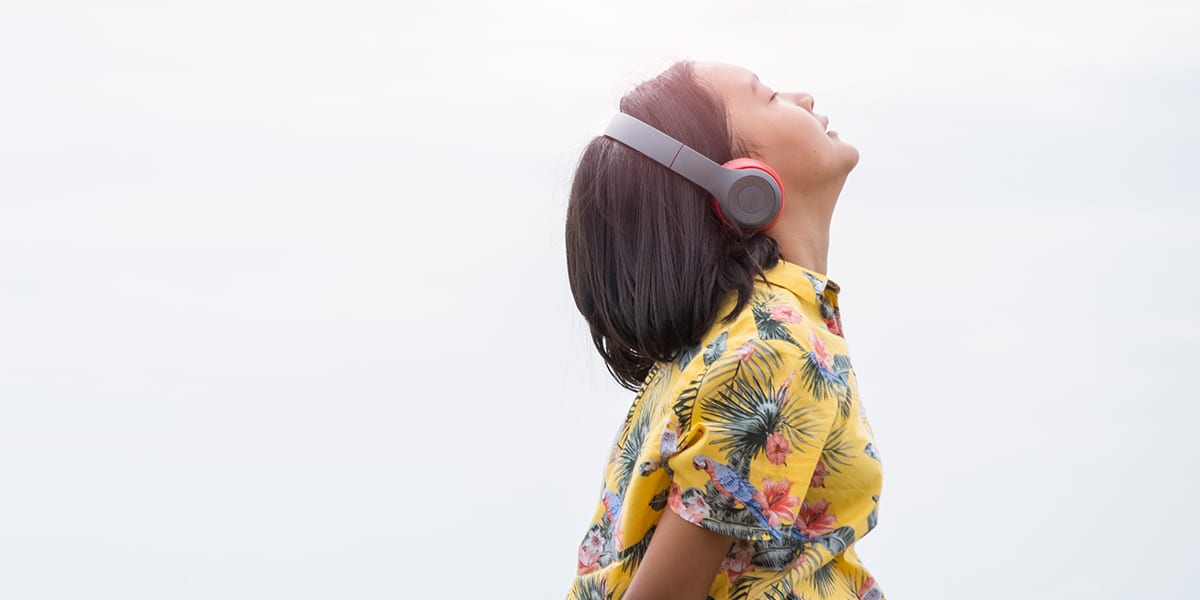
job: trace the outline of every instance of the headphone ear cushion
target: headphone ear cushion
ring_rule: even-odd
[[[748,227],[753,234],[768,230],[776,224],[783,212],[785,201],[784,187],[781,178],[770,166],[759,160],[747,158],[737,158],[725,163],[722,167],[733,170],[754,170],[759,172],[772,180],[777,188],[779,194],[772,193],[770,198],[766,199],[770,205],[765,216],[761,213],[753,215],[752,219],[754,224]],[[752,217],[739,210],[737,198],[727,198],[726,202],[731,204],[723,207],[720,198],[713,197],[713,201],[719,215],[727,222],[734,221],[738,227],[743,229],[747,228],[745,221]],[[736,183],[733,191],[737,191],[738,186]],[[759,183],[765,188],[765,184]]]

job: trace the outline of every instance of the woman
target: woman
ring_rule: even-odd
[[[710,192],[612,135],[596,137],[585,150],[574,177],[566,225],[566,245],[571,291],[609,370],[620,384],[638,393],[615,439],[594,518],[578,550],[578,571],[567,598],[682,599],[769,598],[882,599],[882,592],[856,555],[853,544],[875,526],[882,477],[872,433],[859,400],[838,309],[838,286],[825,275],[832,213],[846,178],[858,161],[858,150],[827,129],[828,119],[813,112],[813,99],[809,94],[774,92],[748,70],[726,64],[680,62],[625,95],[619,109],[721,165],[738,156],[760,160],[782,186],[782,209],[776,220],[753,232],[715,208]]]

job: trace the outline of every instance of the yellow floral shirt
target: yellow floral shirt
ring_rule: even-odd
[[[753,298],[733,322],[718,322],[701,342],[672,362],[655,364],[634,401],[612,447],[596,512],[578,550],[578,570],[567,599],[621,599],[638,568],[662,511],[668,508],[700,527],[736,538],[708,592],[712,600],[776,598],[883,600],[882,591],[857,557],[853,544],[875,527],[883,475],[873,434],[861,405],[838,310],[838,285],[823,275],[782,260],[757,281]],[[735,306],[732,293],[717,313],[723,317]]]

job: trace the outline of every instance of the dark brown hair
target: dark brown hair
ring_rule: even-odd
[[[654,363],[673,360],[681,351],[697,344],[716,323],[718,307],[731,291],[737,294],[736,305],[724,320],[733,319],[751,299],[755,277],[776,264],[780,256],[776,242],[762,233],[744,237],[720,221],[705,190],[645,156],[606,136],[597,136],[585,148],[574,175],[566,218],[566,248],[569,283],[578,309],[588,323],[593,341],[614,379],[631,391],[640,387]],[[620,100],[620,110],[655,127],[720,164],[745,154],[731,134],[723,98],[696,77],[692,61],[681,61],[637,87]]]

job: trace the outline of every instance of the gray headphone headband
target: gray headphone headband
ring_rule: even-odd
[[[770,170],[757,167],[726,168],[643,121],[619,111],[611,121],[604,134],[665,166],[672,171],[700,186],[712,195],[721,217],[741,230],[752,232],[761,231],[773,224],[783,208],[783,191]]]
[[[619,111],[611,121],[604,135],[617,140],[656,161],[700,186],[718,198],[724,197],[738,176],[737,172],[724,168],[681,142],[636,118]]]

